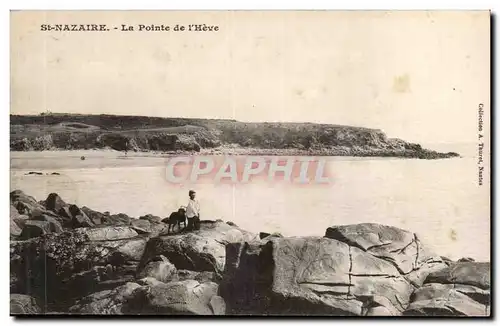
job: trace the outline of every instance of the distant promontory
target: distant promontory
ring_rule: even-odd
[[[72,150],[81,149],[100,149],[109,148],[120,151],[146,152],[150,151],[171,152],[202,152],[212,154],[284,155],[345,156],[374,157],[396,157],[430,159],[457,157],[460,155],[454,152],[442,153],[423,148],[418,144],[409,142],[396,138],[388,138],[382,130],[369,128],[329,124],[303,123],[241,122],[233,120],[215,119],[169,118],[139,116],[63,114],[52,113],[36,115],[10,115],[10,151]]]

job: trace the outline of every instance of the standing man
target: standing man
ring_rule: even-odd
[[[196,192],[190,189],[189,194],[189,199],[190,197],[186,210],[186,216],[188,220],[188,223],[187,228],[189,231],[195,229],[199,229],[200,211],[200,206],[198,202],[195,198],[196,196]]]

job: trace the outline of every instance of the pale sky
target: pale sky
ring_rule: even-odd
[[[489,112],[490,68],[490,19],[489,12],[281,12],[93,12],[12,12],[11,20],[11,114],[36,114],[43,111],[98,114],[102,113],[174,117],[229,118],[244,121],[301,121],[341,124],[380,128],[390,136],[423,143],[446,142],[473,142],[477,140],[477,105],[482,102]],[[185,25],[202,23],[219,26],[219,32],[121,32],[113,30],[113,26],[146,24]],[[106,24],[112,29],[108,32],[41,32],[40,24]]]

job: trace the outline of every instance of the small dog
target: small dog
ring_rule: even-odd
[[[170,233],[170,230],[174,231],[176,225],[178,226],[178,230],[180,233],[181,229],[181,224],[183,223],[184,224],[184,228],[186,228],[187,224],[186,223],[186,214],[185,216],[186,209],[182,206],[177,212],[173,212],[169,217],[161,221],[164,223],[168,224],[168,229],[167,233]]]

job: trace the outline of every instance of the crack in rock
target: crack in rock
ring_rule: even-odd
[[[396,278],[401,277],[398,275],[380,274],[367,274],[359,273],[361,274],[354,273],[350,273],[351,276],[362,277],[377,277],[392,278]]]
[[[352,278],[352,270],[353,264],[352,259],[351,246],[349,245],[348,244],[349,261],[350,265],[349,266],[349,274],[348,272],[349,281],[347,297],[347,299],[349,299],[351,294]]]
[[[397,295],[395,295],[394,298],[395,298],[397,302],[400,307],[399,307],[401,312],[407,309],[410,303],[409,301],[407,305],[405,305],[402,303]]]
[[[396,253],[399,254],[404,252],[408,247],[414,243],[415,243],[416,239],[415,238],[415,234],[414,237],[407,245],[402,248],[398,249],[395,249],[388,252],[392,253]]]
[[[452,312],[453,315],[458,316],[465,316],[467,315],[463,313],[458,310],[452,306],[451,306],[447,304],[445,304],[444,307],[448,309]]]
[[[373,245],[365,249],[365,251],[369,251],[375,248],[378,248],[386,246],[392,244],[392,242],[387,242],[389,243],[385,243]],[[391,250],[390,252],[392,252]]]
[[[333,286],[349,286],[353,285],[349,283],[337,282],[321,282],[307,281],[303,281],[301,282],[297,282],[297,284],[302,285],[308,285],[308,284],[312,285],[316,285]]]
[[[419,268],[418,263],[420,252],[420,247],[418,241],[418,239],[415,233],[414,234],[414,241],[416,245],[416,253],[414,265],[413,270]]]
[[[344,292],[331,290],[321,291],[312,289],[311,291],[319,296],[328,294],[337,296],[338,295],[342,295],[347,294]],[[350,300],[348,297],[347,300]]]

